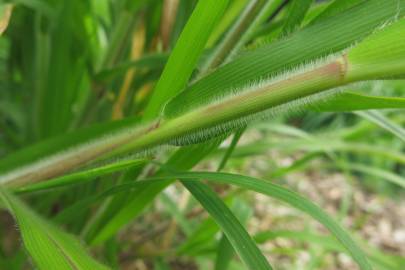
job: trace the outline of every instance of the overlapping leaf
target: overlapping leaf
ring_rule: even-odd
[[[38,269],[45,270],[53,269],[68,270],[74,269],[81,270],[87,270],[110,269],[99,263],[90,257],[86,251],[75,237],[60,230],[40,217],[30,209],[22,202],[3,188],[0,188],[0,196],[3,202],[15,218],[22,236],[25,247],[33,259]]]

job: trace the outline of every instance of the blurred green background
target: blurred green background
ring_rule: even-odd
[[[130,116],[141,116],[154,85],[159,77],[173,47],[196,3],[192,0],[179,0],[176,14],[168,31],[162,22],[165,1],[153,0],[16,0],[2,3],[0,12],[4,13],[8,3],[14,4],[8,28],[0,38],[0,158],[31,144],[95,124]],[[280,116],[250,126],[242,136],[223,170],[266,179],[287,186],[311,199],[347,227],[381,269],[405,269],[405,201],[404,197],[405,177],[405,114],[403,109],[346,113],[304,112]],[[146,211],[106,244],[93,250],[93,254],[102,261],[121,269],[214,269],[213,263],[224,243],[217,226],[177,183],[164,191]],[[317,223],[307,216],[272,199],[236,188],[216,185],[215,188],[253,235],[270,261],[280,269],[357,269],[354,263],[337,242]],[[25,197],[33,208],[68,231],[79,234],[85,226],[88,215],[95,210],[90,208],[74,218],[56,219],[58,213],[79,199],[108,187],[107,181],[99,178],[95,183],[82,184],[69,192],[57,191],[50,193],[29,194]],[[29,263],[10,215],[3,211],[0,217],[0,269],[30,269]],[[370,82],[350,86],[350,90],[366,94],[405,97],[405,80]],[[252,48],[272,39],[286,16],[282,9],[272,21],[264,24],[255,33],[255,38],[249,44]],[[221,38],[247,1],[236,0],[210,38],[209,44],[214,44]],[[231,142],[230,138],[198,165],[198,169],[215,170]],[[314,2],[305,18],[303,26],[323,10],[331,1]],[[244,269],[242,263],[235,256],[228,269]],[[165,149],[156,159],[165,160],[171,152]]]

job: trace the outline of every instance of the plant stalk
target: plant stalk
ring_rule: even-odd
[[[175,140],[187,140],[187,138],[212,127],[237,120],[242,117],[257,113],[270,107],[279,105],[283,103],[341,85],[345,82],[341,74],[341,60],[336,60],[317,69],[283,80],[244,94],[226,99],[222,102],[204,107],[173,119],[161,119],[142,126],[123,130],[92,142],[71,149],[56,155],[46,160],[40,161],[16,172],[9,173],[0,177],[0,182],[10,186],[18,186],[55,177],[85,164],[100,157],[108,157],[127,152],[137,152]],[[235,123],[235,127],[239,124]]]
[[[91,142],[81,145],[22,168],[0,176],[0,183],[12,186],[22,185],[26,183],[35,182],[58,176],[68,171],[79,167],[92,160],[98,160],[129,152],[137,152],[175,141],[189,141],[198,138],[211,137],[241,126],[250,120],[254,120],[261,113],[271,108],[333,88],[362,80],[377,79],[392,76],[394,77],[405,74],[405,18],[395,23],[374,34],[344,54],[318,67],[292,75],[280,80],[252,87],[254,89],[242,92],[237,95],[224,98],[215,103],[201,107],[172,119],[158,118],[148,124],[132,127]]]

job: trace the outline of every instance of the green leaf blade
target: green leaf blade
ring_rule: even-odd
[[[224,203],[212,190],[202,183],[196,182],[183,182],[183,184],[211,215],[222,229],[225,234],[240,257],[249,269],[253,270],[272,269],[267,261],[249,235],[245,230],[238,220]]]
[[[395,136],[397,137],[404,142],[405,142],[405,129],[403,128],[399,125],[389,119],[382,114],[377,111],[360,111],[362,112],[357,112],[356,114],[372,122],[391,133]]]
[[[303,20],[313,1],[314,0],[293,0],[290,6],[287,17],[284,24],[283,28],[282,33],[287,35],[297,29],[301,24]]]
[[[150,101],[145,111],[144,119],[149,120],[153,119],[160,114],[163,106],[167,101],[178,93],[185,87],[196,65],[198,60],[202,53],[205,45],[211,33],[227,7],[228,0],[207,0],[205,1],[199,1],[195,9],[185,27],[173,51],[169,57],[168,61],[154,91]]]
[[[315,111],[330,112],[343,112],[363,110],[380,109],[401,109],[405,108],[405,98],[399,97],[394,97],[374,96],[361,94],[349,91],[347,91],[332,98],[328,100],[323,101],[309,105],[310,109]]]
[[[73,173],[69,174],[59,177],[47,180],[48,181],[36,183],[24,186],[16,189],[17,192],[21,193],[37,191],[41,191],[57,187],[64,187],[70,185],[83,183],[91,180],[97,177],[102,176],[123,170],[136,167],[145,164],[146,160],[139,159],[141,160],[127,160],[110,164],[103,166]]]
[[[405,14],[405,1],[388,0],[390,1],[369,0],[341,13],[339,16],[328,17],[320,23],[309,26],[285,39],[280,40],[252,51],[248,51],[191,85],[184,91],[171,100],[165,107],[164,114],[170,118],[177,116],[203,105],[215,101],[219,98],[239,91],[251,83],[271,77],[292,67],[342,50],[372,33],[377,27],[398,15]],[[365,12],[369,16],[364,16]]]
[[[184,173],[172,176],[181,179],[204,179],[222,183],[232,184],[270,196],[285,202],[298,209],[310,215],[321,223],[327,228],[329,229],[348,251],[361,268],[365,270],[371,270],[371,266],[368,262],[367,257],[344,230],[320,208],[311,202],[297,194],[282,187],[272,184],[269,182],[256,179],[251,177],[239,175],[223,173],[197,172],[191,172],[189,173]]]
[[[35,213],[16,198],[2,188],[0,188],[0,196],[3,201],[8,207],[9,211],[14,215],[20,229],[25,246],[39,269],[44,270],[54,269],[69,270],[73,269],[82,270],[103,270],[109,268],[99,263],[90,257],[85,250],[73,236],[59,230],[39,217]]]
[[[117,231],[139,215],[144,209],[147,206],[152,202],[155,197],[175,180],[169,180],[164,182],[153,185],[141,187],[139,191],[132,192],[126,195],[131,197],[127,203],[120,208],[110,212],[114,214],[106,216],[106,222],[100,226],[97,230],[98,231],[96,235],[90,237],[91,244],[96,245],[105,241],[116,233]],[[167,162],[168,166],[176,168],[178,170],[186,170],[191,168],[194,166],[206,156],[219,146],[222,140],[220,139],[214,139],[203,144],[186,146],[175,152]],[[160,174],[165,172],[161,171]],[[172,179],[169,176],[168,179]]]

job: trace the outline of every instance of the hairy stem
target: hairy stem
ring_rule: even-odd
[[[213,137],[211,129],[216,129],[217,133],[225,132],[242,125],[268,109],[336,87],[353,82],[401,75],[405,74],[405,18],[395,23],[374,34],[344,54],[336,58],[308,71],[302,71],[282,79],[252,86],[253,89],[249,89],[236,95],[223,98],[217,102],[206,105],[172,119],[159,118],[145,125],[132,127],[68,150],[22,168],[10,172],[0,176],[0,183],[14,186],[42,180],[60,175],[67,171],[77,168],[89,161],[132,151],[137,152],[173,141],[180,140],[186,140],[211,131],[208,137]]]
[[[44,160],[39,161],[20,170],[11,172],[0,177],[0,182],[14,186],[46,179],[57,176],[65,172],[81,166],[87,162],[101,157],[112,156],[130,151],[137,152],[178,139],[186,139],[195,133],[202,132],[210,127],[237,120],[242,117],[257,113],[270,107],[282,104],[289,101],[343,84],[342,67],[341,58],[317,69],[299,74],[278,82],[273,83],[253,91],[249,91],[241,95],[228,98],[216,104],[212,104],[174,119],[167,119],[156,120],[144,126],[128,128],[86,144],[73,148]]]

